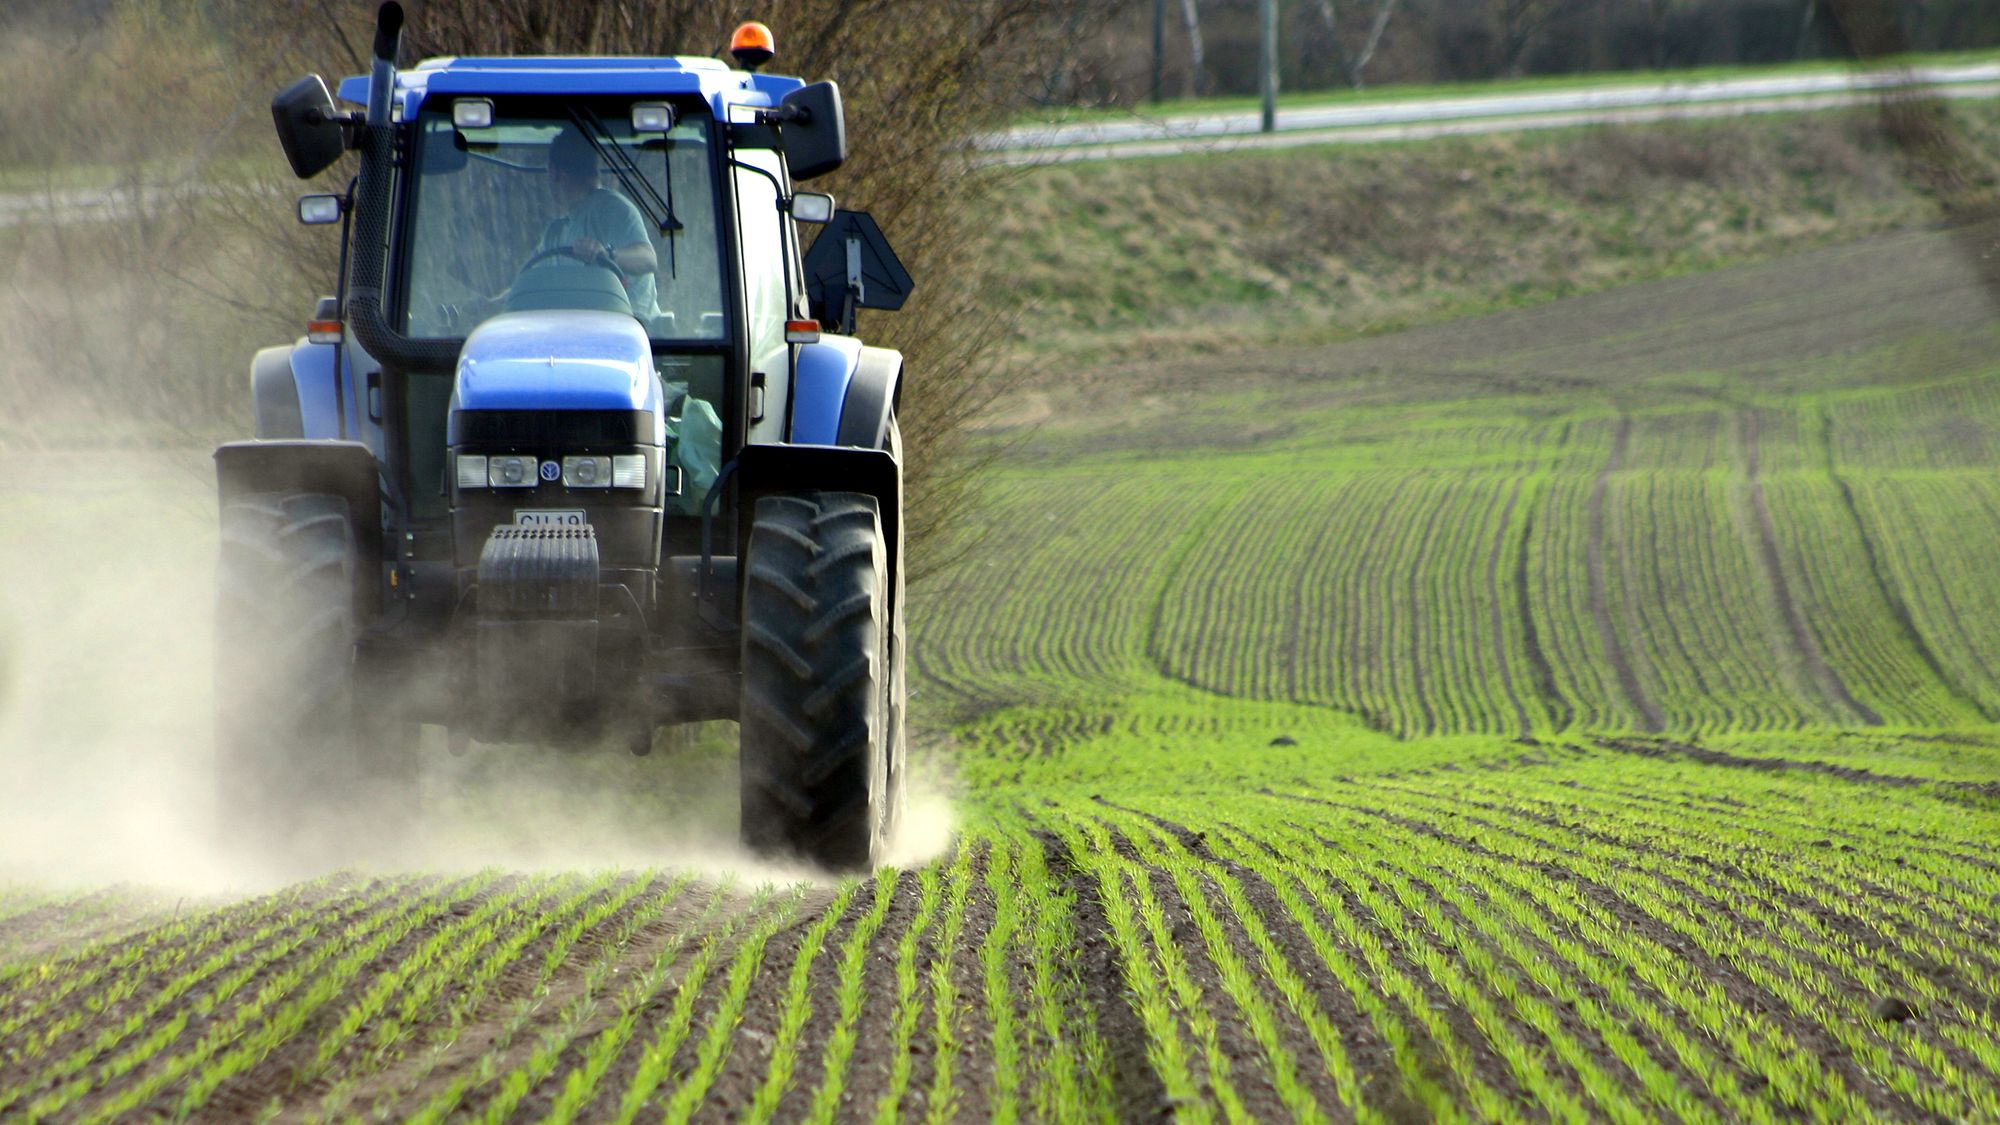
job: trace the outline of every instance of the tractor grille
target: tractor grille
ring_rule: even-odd
[[[486,410],[462,410],[453,412],[449,422],[449,443],[452,447],[493,445],[550,450],[572,450],[587,446],[612,445],[651,445],[655,440],[653,411],[546,410],[542,411]]]

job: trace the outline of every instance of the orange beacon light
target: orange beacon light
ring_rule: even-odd
[[[749,21],[740,25],[732,35],[730,51],[740,66],[753,72],[775,56],[774,38],[770,28],[761,22]]]

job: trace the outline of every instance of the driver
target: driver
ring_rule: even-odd
[[[589,140],[572,124],[563,127],[549,147],[547,164],[551,197],[560,214],[549,223],[537,247],[537,252],[567,248],[579,261],[594,262],[607,252],[624,275],[622,279],[635,316],[648,324],[657,314],[655,276],[658,264],[656,251],[648,238],[644,221],[635,203],[599,184],[598,152]]]

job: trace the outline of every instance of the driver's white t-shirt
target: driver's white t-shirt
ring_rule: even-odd
[[[549,224],[537,248],[537,252],[570,246],[583,238],[594,239],[614,251],[649,241],[645,222],[636,206],[622,195],[600,186],[577,202],[566,215],[558,216]],[[649,322],[658,315],[655,276],[648,273],[625,276],[624,283],[634,316]]]

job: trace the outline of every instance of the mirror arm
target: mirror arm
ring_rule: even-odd
[[[358,147],[361,128],[365,125],[365,114],[359,111],[336,111],[328,114],[316,106],[305,112],[306,124],[313,125],[332,124],[340,127],[345,148],[351,150]]]
[[[812,116],[810,109],[797,105],[782,105],[777,108],[757,111],[756,120],[758,124],[770,126],[781,126],[787,124],[810,125]]]

